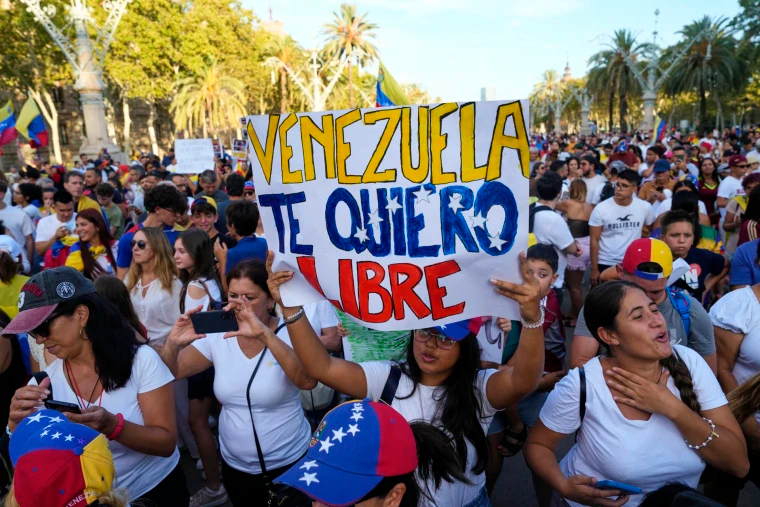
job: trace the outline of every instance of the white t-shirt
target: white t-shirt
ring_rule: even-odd
[[[707,143],[711,145],[711,146],[713,150],[717,146],[717,142],[715,138],[709,138],[705,137],[701,139],[700,139],[698,144],[700,145],[703,143]]]
[[[234,469],[251,474],[261,474],[251,420],[251,411],[267,469],[271,470],[292,464],[306,451],[311,433],[309,424],[304,415],[298,388],[293,384],[268,349],[250,388],[251,409],[250,413],[246,395],[248,384],[261,354],[248,359],[241,350],[236,337],[224,339],[222,333],[215,333],[193,342],[192,346],[215,365],[214,394],[223,405],[219,420],[219,441],[222,458]],[[277,335],[282,341],[291,346],[287,328],[283,328]]]
[[[534,223],[533,232],[538,243],[552,245],[557,253],[559,258],[558,267],[558,277],[554,287],[559,289],[563,288],[565,270],[567,265],[567,254],[562,250],[573,244],[574,240],[567,224],[560,214],[553,211],[541,211],[534,214]]]
[[[140,321],[146,328],[151,345],[163,346],[170,331],[180,315],[180,309],[179,304],[182,282],[176,277],[173,281],[171,294],[162,288],[159,279],[154,280],[148,288],[144,297],[138,285],[134,287],[130,293],[130,298],[137,316]]]
[[[654,179],[654,171],[647,177],[642,176],[643,172],[647,170],[649,168],[649,164],[645,162],[639,165],[638,169],[638,173],[641,178],[641,185],[649,181],[653,181]]]
[[[602,228],[599,244],[598,263],[605,265],[614,265],[621,262],[627,248],[633,241],[641,237],[641,230],[644,225],[651,225],[654,221],[651,205],[646,201],[634,198],[629,206],[621,206],[616,203],[613,197],[602,202],[594,208],[589,221],[589,226]]]
[[[0,219],[8,231],[19,245],[22,250],[25,250],[26,240],[26,236],[35,234],[35,226],[33,221],[28,214],[18,208],[6,206],[4,209],[0,210]]]
[[[743,181],[729,174],[721,181],[718,188],[717,197],[729,200],[737,195],[742,195],[745,193],[741,183]],[[725,207],[719,208],[721,216],[721,220],[725,219],[725,213],[726,215]]]
[[[742,340],[732,373],[737,382],[741,384],[760,371],[760,304],[751,287],[749,286],[728,293],[715,303],[710,311],[710,315],[713,325],[744,336]],[[760,424],[760,412],[755,414],[755,418]]]
[[[340,321],[336,309],[329,301],[324,300],[314,303],[307,304],[303,306],[305,315],[314,329],[315,332],[318,336],[321,335],[321,330],[333,327],[337,327]]]
[[[40,211],[38,207],[33,205],[34,204],[30,204],[21,209],[34,220],[40,219],[41,216]]]
[[[186,312],[199,306],[203,307],[201,311],[208,311],[211,299],[217,303],[222,301],[221,292],[216,281],[212,279],[204,279],[202,282],[198,280],[194,280],[189,283],[189,286],[199,287],[205,293],[201,299],[194,299],[190,296],[189,291],[186,292],[184,300],[184,308]]]
[[[607,178],[602,175],[598,174],[590,178],[582,177],[582,180],[586,183],[587,189],[587,195],[586,202],[591,204],[591,199],[594,193],[595,189],[599,186],[603,186],[607,182]]]
[[[131,376],[125,386],[112,392],[104,392],[100,405],[113,414],[121,413],[126,421],[139,425],[145,425],[143,415],[137,400],[138,395],[153,391],[173,382],[174,377],[155,351],[150,346],[139,346],[133,361]],[[112,453],[116,472],[114,484],[114,488],[127,489],[131,498],[137,498],[153,489],[175,468],[179,461],[179,453],[176,447],[171,457],[151,456],[131,449],[115,441],[109,441],[109,447]],[[67,382],[63,367],[63,360],[57,359],[45,369],[51,379],[52,391],[56,400],[69,403],[78,404],[77,396]],[[33,378],[29,384],[37,384]]]
[[[585,366],[587,392],[585,416],[581,427],[579,407],[580,399],[580,378],[577,368],[572,370],[555,387],[548,397],[540,413],[540,419],[548,429],[563,434],[571,434],[580,428],[577,441],[559,465],[565,476],[580,475],[591,476],[600,480],[613,480],[642,488],[642,494],[631,496],[626,506],[637,507],[643,500],[645,495],[671,482],[681,482],[693,488],[697,488],[705,463],[696,452],[688,448],[683,436],[672,421],[659,414],[652,414],[648,421],[626,419],[616,404],[605,381],[599,357],[590,360]],[[716,378],[703,358],[687,347],[676,345],[673,347],[687,367],[692,377],[695,393],[703,411],[727,405],[726,398]],[[667,388],[678,398],[679,392],[672,377],[667,380]],[[567,500],[574,507],[581,504]]]
[[[436,388],[419,384],[411,397],[406,397],[411,393],[414,386],[410,378],[403,374],[400,378],[396,395],[391,405],[395,409],[408,421],[422,421],[433,424],[445,430],[441,425],[438,410],[440,402],[435,401],[434,397],[440,396]],[[466,476],[472,484],[442,482],[437,491],[431,482],[428,486],[436,503],[432,503],[423,496],[420,505],[427,507],[460,507],[474,500],[485,486],[485,473],[475,475],[471,470],[477,459],[475,448],[467,441],[467,457]],[[374,401],[379,401],[390,372],[391,363],[378,361],[360,363],[366,377],[368,397]],[[497,410],[491,406],[485,393],[487,381],[497,370],[490,369],[478,371],[475,388],[481,399],[482,411],[480,421],[484,432],[486,432]]]
[[[71,231],[75,231],[76,227],[76,213],[74,213],[69,221],[65,223],[59,221],[56,215],[51,215],[41,218],[37,225],[36,236],[35,242],[45,242],[55,235],[55,232],[62,226],[66,226]]]
[[[668,198],[659,203],[659,205],[654,211],[655,216],[659,217],[672,209],[672,197],[668,197]],[[698,201],[698,209],[701,214],[707,215],[706,205],[702,201]],[[664,191],[669,192],[667,189]]]

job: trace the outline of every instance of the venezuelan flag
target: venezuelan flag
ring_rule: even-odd
[[[40,111],[34,99],[29,98],[24,105],[17,119],[16,128],[20,134],[26,138],[31,142],[34,142],[36,147],[44,147],[48,145],[49,137],[45,127],[44,121]]]
[[[667,126],[666,122],[662,119],[658,118],[659,121],[657,123],[655,139],[658,141],[662,141],[664,138],[667,132]]]
[[[387,70],[381,62],[378,74],[376,88],[376,107],[383,107],[403,105],[410,105],[410,101],[401,87],[398,83]]]
[[[4,107],[0,111],[0,146],[11,142],[17,138],[18,134],[16,127],[16,119],[15,119],[13,106],[10,99]]]

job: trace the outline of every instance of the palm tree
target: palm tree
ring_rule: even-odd
[[[552,69],[547,70],[543,73],[539,82],[535,84],[532,92],[529,97],[531,107],[535,112],[536,117],[543,111],[547,111],[547,124],[553,125],[553,110],[551,106],[557,98],[560,98],[565,90],[565,83],[561,80],[557,71]]]
[[[246,111],[245,87],[242,81],[225,75],[214,59],[210,64],[203,67],[197,75],[182,79],[177,82],[178,91],[170,107],[170,111],[174,116],[175,124],[178,128],[187,126],[188,130],[191,134],[200,123],[202,127],[203,137],[214,136],[217,130],[235,128]]]
[[[332,22],[324,25],[324,33],[327,37],[325,50],[328,54],[347,59],[347,66],[350,108],[355,108],[353,84],[353,63],[362,68],[378,56],[377,49],[372,41],[377,36],[374,32],[377,28],[376,24],[367,21],[366,14],[356,16],[356,5],[341,4],[340,13],[333,13],[334,17]]]
[[[605,49],[593,55],[588,61],[591,66],[589,80],[591,86],[599,91],[606,90],[610,95],[610,125],[612,125],[612,111],[615,93],[619,99],[618,109],[619,113],[621,131],[627,131],[628,98],[629,94],[636,90],[639,86],[631,70],[626,63],[624,55],[628,54],[634,62],[640,62],[645,53],[652,50],[652,45],[648,43],[637,43],[635,35],[630,31],[623,29],[616,31],[607,44]]]
[[[266,48],[266,53],[272,57],[278,60],[280,87],[280,112],[284,113],[289,110],[288,90],[287,86],[288,76],[285,66],[292,68],[303,50],[290,35],[282,36],[274,37]]]
[[[714,93],[741,88],[745,82],[747,66],[743,64],[743,59],[736,50],[738,42],[728,31],[729,20],[725,18],[712,19],[707,16],[684,27],[679,33],[684,37],[683,41],[665,52],[664,59],[668,60],[674,54],[683,49],[685,44],[690,45],[687,53],[676,65],[665,84],[665,92],[671,95],[683,92],[697,91],[700,104],[699,109],[699,119],[701,127],[705,126],[708,93]]]

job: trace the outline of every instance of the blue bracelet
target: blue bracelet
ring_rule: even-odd
[[[5,431],[8,436],[11,437],[12,437],[12,433],[9,428],[7,425]]]

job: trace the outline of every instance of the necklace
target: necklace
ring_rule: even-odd
[[[69,378],[71,385],[72,383],[77,397],[77,402],[83,413],[95,402],[88,401],[92,398],[100,380],[99,377],[96,382],[90,395],[86,400],[82,396],[68,360],[65,360],[64,364],[66,368],[66,373]],[[102,389],[96,406],[101,406],[103,394],[103,390]],[[87,406],[83,405],[86,401]]]

